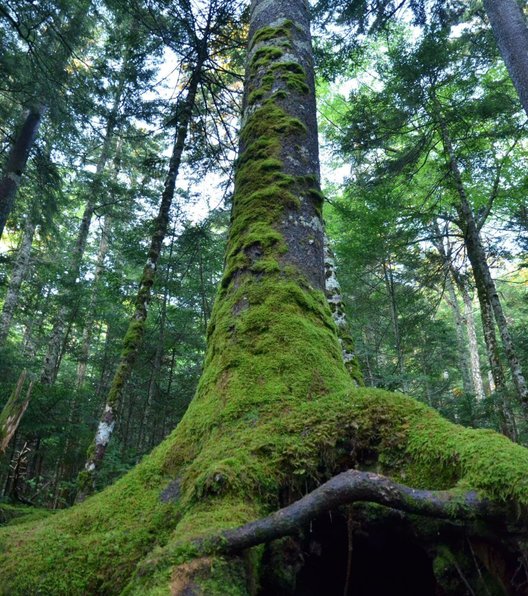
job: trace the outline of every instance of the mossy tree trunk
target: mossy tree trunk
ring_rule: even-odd
[[[9,596],[36,593],[158,595],[205,594],[213,596],[256,594],[259,584],[282,575],[282,590],[269,593],[295,594],[296,573],[302,565],[298,529],[319,512],[346,502],[337,493],[430,515],[469,520],[515,506],[520,513],[516,523],[525,524],[528,501],[528,451],[492,431],[461,428],[446,421],[433,410],[401,394],[357,387],[344,365],[336,327],[325,296],[324,249],[318,182],[317,136],[308,3],[303,0],[256,0],[252,2],[243,126],[225,271],[209,325],[207,355],[197,393],[180,424],[157,449],[114,485],[73,508],[36,523],[0,529],[0,587]],[[262,546],[244,553],[230,552],[229,546],[248,547],[284,534],[294,536],[294,541],[274,544],[266,568]],[[251,525],[247,524],[295,501],[296,522],[277,513]],[[478,531],[489,542],[508,527],[482,525]],[[374,469],[408,485],[436,492],[408,489],[369,472]],[[376,559],[376,574],[382,575],[384,560]],[[483,569],[490,561],[484,555],[479,559]],[[349,472],[322,484],[345,469]],[[363,466],[369,473],[353,471]],[[332,519],[343,516],[335,510]],[[298,498],[319,487],[304,499]]]

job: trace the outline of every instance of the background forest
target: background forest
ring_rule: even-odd
[[[222,270],[242,97],[244,54],[248,12],[244,1],[91,0],[5,0],[0,6],[0,152],[2,205],[13,205],[0,213],[0,406],[16,404],[23,417],[11,434],[0,433],[0,499],[60,509],[74,503],[84,462],[100,455],[91,448],[102,415],[112,435],[96,483],[101,489],[133,466],[175,427],[193,396],[201,370],[208,320]],[[495,42],[485,9],[480,2],[321,0],[314,4],[314,33],[326,222],[364,385],[404,392],[438,409],[445,416],[464,425],[493,428],[526,445],[528,426],[523,407],[528,401],[523,372],[528,373],[528,296],[526,291],[528,234],[526,117]],[[8,409],[0,417],[5,426]]]

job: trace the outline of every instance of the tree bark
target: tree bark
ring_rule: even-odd
[[[489,19],[497,45],[519,96],[522,106],[528,116],[528,28],[521,8],[517,0],[482,0]]]
[[[118,417],[118,411],[122,402],[124,389],[131,373],[142,343],[151,295],[151,289],[155,279],[157,266],[168,227],[171,207],[177,179],[198,89],[201,80],[203,64],[206,56],[206,46],[202,43],[199,49],[196,63],[192,72],[185,101],[182,107],[164,188],[146,263],[136,296],[134,312],[125,335],[121,356],[109,390],[103,414],[98,425],[97,431],[85,465],[85,470],[80,479],[80,489],[77,496],[77,502],[84,500],[89,493],[93,491],[96,472],[103,460]]]
[[[27,274],[30,262],[31,249],[36,226],[30,213],[26,221],[16,259],[3,306],[0,321],[0,346],[4,344],[9,334],[10,329],[13,317],[18,301],[21,285]]]
[[[37,135],[45,108],[42,104],[30,108],[18,133],[9,155],[0,184],[0,237],[1,237],[8,218],[13,206],[16,194],[21,182],[22,176],[25,170],[29,155]]]

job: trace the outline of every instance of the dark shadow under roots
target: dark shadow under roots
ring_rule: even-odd
[[[303,552],[304,564],[297,577],[295,594],[299,596],[314,596],[324,594],[328,596],[344,596],[347,582],[347,571],[350,567],[347,594],[358,596],[385,596],[389,594],[404,594],[408,596],[435,596],[436,582],[434,578],[432,564],[424,550],[415,544],[395,525],[391,528],[374,526],[367,531],[357,527],[353,519],[341,513],[334,513],[316,520],[312,525],[311,533],[307,534],[307,551]],[[352,531],[351,551],[349,547],[349,527]]]
[[[463,596],[472,594],[489,596],[524,595],[528,593],[528,579],[525,566],[519,564],[519,551],[505,543],[498,543],[488,534],[485,538],[477,536],[463,525],[407,515],[383,507],[359,505],[348,510],[335,511],[314,520],[299,539],[287,538],[269,545],[265,556],[260,596],[385,596],[390,595],[421,596]]]

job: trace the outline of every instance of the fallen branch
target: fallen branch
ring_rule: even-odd
[[[505,507],[484,498],[479,497],[475,491],[464,492],[419,490],[395,482],[388,478],[374,473],[349,470],[334,477],[297,501],[265,517],[234,529],[226,530],[215,536],[194,540],[194,545],[200,553],[213,552],[236,552],[289,535],[294,534],[311,520],[330,510],[357,502],[372,502],[402,511],[436,518],[458,520],[472,520],[477,519],[494,520],[508,517],[508,511]]]

